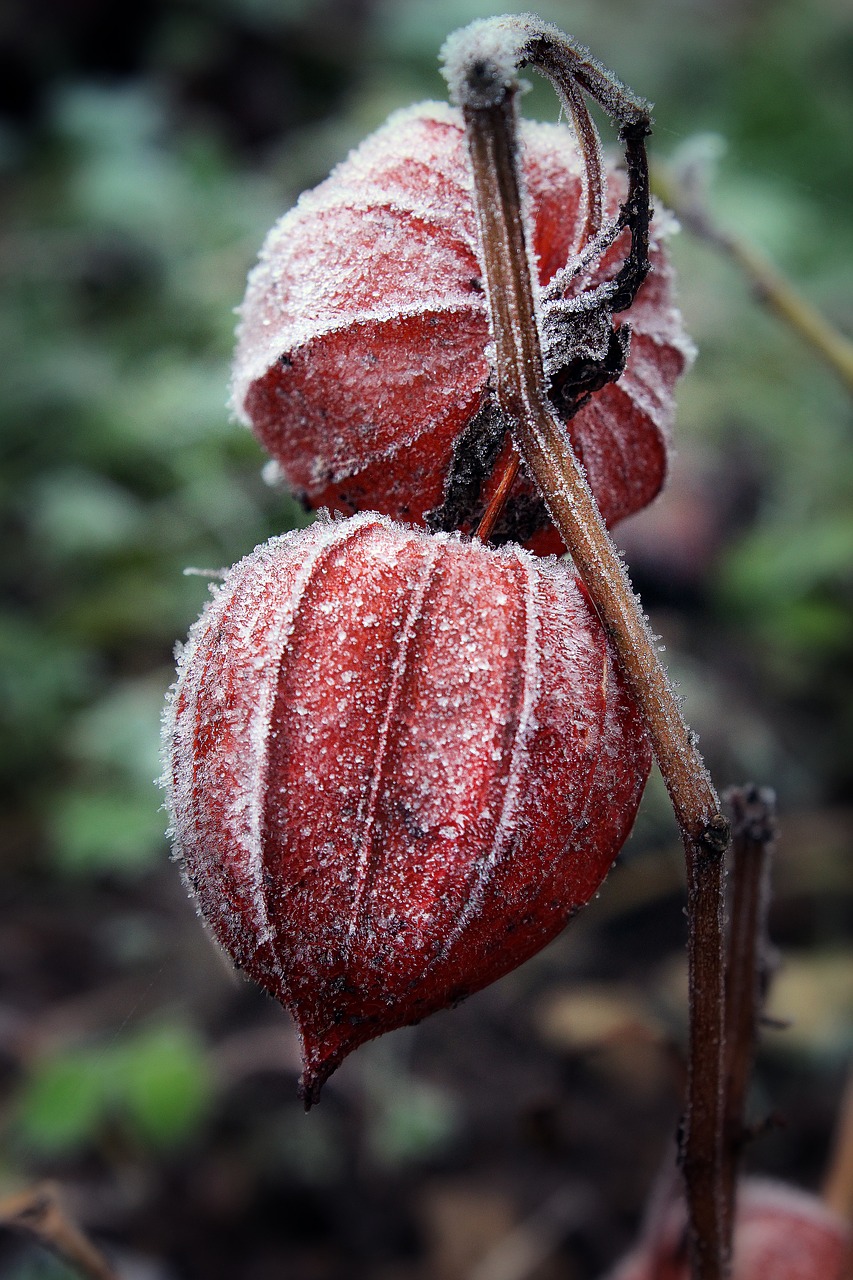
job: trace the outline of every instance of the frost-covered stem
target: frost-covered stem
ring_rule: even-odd
[[[744,1108],[755,1055],[758,1027],[769,979],[769,946],[767,936],[767,916],[770,892],[770,867],[776,836],[775,796],[771,789],[751,786],[728,789],[723,798],[732,818],[731,875],[728,898],[730,904],[726,969],[725,1055],[725,1099],[723,1145],[723,1195],[725,1212],[733,1220],[740,1158],[745,1137]]]
[[[654,640],[563,428],[548,402],[516,162],[515,82],[505,67],[484,59],[473,40],[468,71],[456,48],[453,88],[463,111],[473,173],[475,199],[496,358],[498,401],[523,459],[535,479],[599,615],[614,644],[648,727],[654,750],[681,829],[687,860],[689,937],[690,1017],[687,1115],[683,1157],[690,1225],[694,1280],[724,1280],[728,1255],[721,1187],[723,1031],[724,1004],[722,890],[728,824],[719,811],[719,801],[659,657]]]
[[[585,209],[584,221],[574,248],[577,254],[600,233],[602,228],[605,204],[605,186],[600,137],[584,100],[582,93],[574,82],[567,82],[565,100],[569,108],[583,160],[583,193]]]

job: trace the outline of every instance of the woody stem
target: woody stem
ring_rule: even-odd
[[[724,855],[728,842],[728,824],[719,811],[719,800],[683,716],[642,611],[561,424],[548,402],[516,163],[515,85],[502,75],[486,85],[483,61],[472,47],[471,92],[466,95],[464,74],[453,85],[462,107],[473,173],[475,198],[496,358],[498,400],[517,448],[533,476],[617,653],[643,715],[680,827],[686,855],[688,888],[690,1015],[687,1116],[683,1151],[694,1280],[725,1280],[728,1252],[721,1182],[724,977],[722,901]]]
[[[725,1090],[722,1165],[723,1204],[726,1216],[735,1223],[738,1170],[745,1137],[745,1104],[756,1051],[759,1023],[770,974],[767,920],[770,892],[770,866],[775,843],[776,825],[775,795],[772,791],[749,786],[729,789],[722,797],[732,817],[731,876],[729,890],[729,921],[726,975],[725,1054]]]

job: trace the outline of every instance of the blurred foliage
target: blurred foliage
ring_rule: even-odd
[[[109,1044],[87,1050],[63,1051],[38,1063],[21,1096],[13,1127],[13,1140],[26,1149],[53,1154],[66,1154],[96,1146],[107,1137],[111,1125],[118,1120],[128,1128],[126,1136],[154,1148],[173,1146],[195,1133],[208,1107],[211,1091],[210,1067],[202,1047],[183,1028],[164,1026],[124,1036]]]
[[[78,1274],[47,1254],[17,1266],[7,1273],[6,1280],[76,1280]]]
[[[226,567],[266,537],[306,519],[292,500],[262,482],[263,453],[226,410],[232,330],[247,271],[271,222],[397,105],[444,94],[435,54],[448,31],[496,8],[489,0],[146,0],[130,8],[41,0],[36,12],[13,0],[0,21],[0,433],[0,585],[0,780],[10,800],[2,820],[11,904],[46,898],[84,931],[112,974],[165,946],[150,883],[172,885],[157,778],[159,719],[176,640],[183,637],[207,595],[206,580],[183,571]],[[637,569],[717,777],[754,776],[776,784],[784,806],[819,805],[849,796],[853,755],[853,457],[849,400],[828,370],[753,299],[735,269],[685,234],[675,242],[682,304],[701,356],[681,389],[677,440],[685,467],[704,476],[702,517],[714,528],[706,562],[676,591],[643,558],[645,515],[636,520]],[[853,14],[836,0],[694,0],[547,0],[538,11],[577,36],[634,88],[656,101],[656,153],[665,157],[710,130],[724,142],[711,197],[716,218],[759,244],[842,331],[853,332],[853,75]],[[13,1070],[15,1151],[65,1157],[103,1144],[116,1126],[127,1141],[159,1150],[193,1139],[217,1085],[201,1032],[206,1009],[178,993],[179,1020],[96,1042],[81,1031]],[[373,1159],[391,1168],[439,1154],[454,1132],[455,1114],[446,1096],[403,1073],[373,1114]],[[320,1182],[347,1164],[323,1119],[297,1141],[274,1107],[255,1150]],[[639,845],[655,844],[670,830],[661,788],[653,786],[638,828]],[[92,983],[95,963],[85,949],[56,965],[60,996]],[[525,112],[556,118],[551,93],[540,84],[523,101]],[[34,1017],[47,985],[20,982],[21,1009]],[[58,1265],[36,1262],[14,1276],[59,1277]]]

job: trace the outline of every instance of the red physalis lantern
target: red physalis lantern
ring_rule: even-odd
[[[845,1280],[853,1242],[853,1234],[848,1223],[814,1196],[785,1184],[749,1178],[740,1185],[733,1251],[732,1280]],[[608,1280],[689,1280],[690,1272],[687,1249],[687,1232],[683,1205],[674,1205],[663,1223],[609,1274]]]
[[[488,311],[478,253],[477,229],[461,115],[447,106],[427,104],[397,113],[316,188],[304,195],[270,232],[243,302],[232,389],[233,408],[275,458],[288,483],[310,507],[326,506],[342,513],[371,508],[413,523],[440,513],[452,484],[466,495],[447,527],[473,527],[488,494],[488,478],[505,438],[491,391]],[[662,215],[652,223],[651,273],[618,323],[631,325],[631,346],[622,378],[597,391],[567,425],[606,522],[612,524],[651,502],[665,478],[674,386],[692,351],[673,301],[672,274],[662,241],[668,222]],[[541,287],[573,261],[583,229],[583,164],[569,127],[521,122],[522,170],[528,198],[531,246]],[[538,551],[561,551],[562,545],[532,485],[520,478],[495,534],[525,542]],[[550,299],[543,296],[543,309],[579,288],[589,289],[616,275],[624,257],[627,231]],[[625,191],[624,175],[610,168],[607,212],[613,216]]]
[[[292,1012],[302,1037],[306,1102],[351,1049],[382,1032],[411,1023],[485,986],[539,950],[595,892],[630,829],[651,761],[648,741],[602,629],[579,582],[564,565],[535,559],[516,546],[499,550],[449,535],[429,535],[368,514],[341,521],[326,520],[263,545],[232,569],[195,626],[183,651],[166,721],[166,780],[175,846],[204,918],[232,958]]]

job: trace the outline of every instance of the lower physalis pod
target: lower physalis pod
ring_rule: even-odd
[[[853,1231],[848,1221],[812,1195],[781,1183],[750,1178],[743,1181],[738,1191],[731,1274],[733,1280],[847,1280],[853,1244]],[[608,1276],[607,1280],[690,1280],[686,1217],[682,1203],[672,1204],[645,1239]]]
[[[174,843],[204,919],[234,960],[287,1007],[295,1018],[303,1045],[302,1095],[309,1106],[330,1074],[358,1044],[458,1001],[514,968],[550,941],[597,889],[631,827],[650,765],[649,742],[602,630],[579,581],[562,564],[537,560],[515,546],[498,551],[451,535],[428,535],[369,513],[275,538],[233,568],[189,634],[166,716],[166,780]]]

